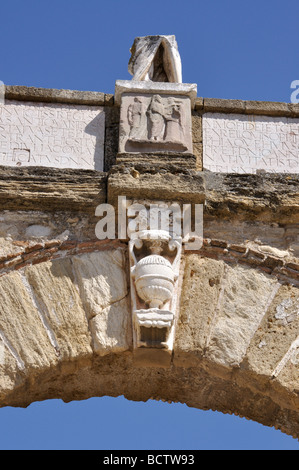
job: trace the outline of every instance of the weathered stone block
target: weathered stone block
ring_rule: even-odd
[[[180,306],[180,313],[178,321],[174,350],[174,363],[178,366],[192,366],[192,361],[187,360],[191,350],[195,352],[200,356],[204,354],[207,344],[210,331],[210,326],[217,311],[217,306],[220,293],[220,288],[225,269],[224,263],[208,259],[201,258],[195,254],[186,256]],[[200,299],[199,303],[197,299]]]
[[[112,352],[117,353],[121,351],[127,350],[131,347],[132,343],[131,314],[129,309],[128,290],[125,267],[125,260],[124,253],[119,249],[92,253],[73,257],[72,262],[75,275],[86,314],[89,321],[94,350],[100,355],[105,355]]]
[[[256,173],[260,171],[272,173],[299,173],[299,118],[275,117],[251,115],[215,113],[205,113],[203,117],[203,168],[214,172],[235,173]]]
[[[105,115],[103,107],[90,106],[70,104],[11,101],[6,101],[0,105],[0,164],[11,166],[37,166],[63,168],[74,168],[103,170],[105,123]]]
[[[248,349],[246,362],[251,371],[257,371],[266,376],[275,377],[279,377],[281,372],[288,362],[292,360],[292,353],[294,352],[293,360],[296,360],[296,351],[290,351],[289,358],[287,355],[291,345],[296,339],[298,335],[299,321],[299,307],[298,288],[286,285],[277,285],[276,294],[273,298],[269,306],[267,313],[263,319]],[[285,375],[283,381],[287,380]]]
[[[227,367],[238,366],[246,355],[246,351],[255,332],[264,316],[275,285],[275,280],[269,279],[265,275],[254,270],[239,266],[233,267],[226,266],[226,270],[225,275],[222,280],[221,293],[217,310],[210,328],[209,339],[207,346],[206,355],[210,360],[221,363]]]
[[[71,262],[68,258],[58,260],[50,261],[26,268],[24,272],[24,282],[33,300],[35,306],[38,310],[41,320],[49,337],[53,348],[61,360],[71,357],[75,357],[85,355],[90,352],[91,348],[90,344],[91,340],[85,313],[77,290],[74,283],[74,276]]]

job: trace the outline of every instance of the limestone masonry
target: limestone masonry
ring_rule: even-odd
[[[62,168],[75,168],[103,170],[105,117],[102,107],[89,108],[83,105],[75,105],[13,101],[7,101],[0,106],[0,165],[19,166],[40,166]]]
[[[299,169],[299,119],[283,117],[273,117],[250,115],[246,116],[237,114],[207,113],[203,117],[203,155],[204,167],[211,171],[230,173],[255,173],[260,170],[273,173],[298,173]]]
[[[0,110],[0,406],[27,406],[34,401],[58,398],[68,401],[107,395],[142,401],[153,399],[181,402],[193,407],[237,414],[299,438],[299,104],[197,98],[197,85],[183,83],[182,67],[175,36],[147,36],[134,39],[128,66],[133,80],[115,79],[115,95],[93,92],[6,86],[4,103]],[[168,228],[153,225],[158,220],[169,223]],[[100,237],[106,227],[108,235]]]

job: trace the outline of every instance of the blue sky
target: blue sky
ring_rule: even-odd
[[[135,37],[153,34],[175,34],[182,60],[184,83],[197,83],[199,96],[207,97],[290,102],[291,82],[299,79],[298,59],[299,33],[299,0],[252,0],[248,2],[233,0],[183,0],[137,0],[111,0],[107,1],[95,0],[53,0],[49,1],[11,0],[1,4],[1,39],[0,78],[5,84],[96,91],[113,93],[116,79],[130,79],[127,69],[130,48]],[[33,404],[26,409],[5,408],[0,410],[0,449],[243,449],[299,449],[298,441],[277,431],[244,419],[215,412],[195,410],[183,405],[158,402],[137,403],[118,398],[105,397],[64,404],[59,399]],[[140,422],[147,422],[147,426],[140,427]]]

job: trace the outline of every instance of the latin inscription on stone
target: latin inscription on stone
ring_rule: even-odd
[[[74,105],[46,103],[38,103],[11,101],[0,104],[0,165],[11,166],[38,166],[64,168],[103,170],[105,123],[105,114],[102,107],[93,107],[82,105]]]
[[[271,117],[251,115],[222,114],[218,113],[206,113],[203,117],[203,168],[215,172],[246,173],[255,174],[260,170],[272,173],[299,173],[299,118]]]

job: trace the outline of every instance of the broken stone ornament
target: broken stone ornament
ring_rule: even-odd
[[[128,67],[129,73],[133,76],[132,80],[137,81],[169,82],[176,83],[182,83],[182,71],[180,55],[179,54],[176,40],[174,35],[158,35],[154,36],[136,37],[130,50],[131,56]]]
[[[197,84],[182,84],[182,70],[181,61],[176,40],[174,35],[155,35],[135,38],[131,51],[128,69],[132,76],[132,80],[116,80],[114,101],[120,108],[119,143],[117,161],[120,162],[129,155],[143,155],[147,154],[158,155],[169,158],[180,158],[184,156],[184,164],[194,164],[195,160],[193,153],[192,128],[191,112],[194,107],[197,94]]]

